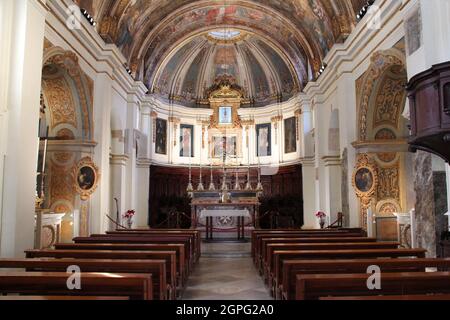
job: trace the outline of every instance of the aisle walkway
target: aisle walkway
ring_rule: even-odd
[[[185,292],[183,294],[182,299],[187,300],[271,300],[270,295],[262,280],[254,266],[250,254],[250,244],[226,243],[216,243],[214,244],[202,243],[202,257],[194,272],[189,278]]]

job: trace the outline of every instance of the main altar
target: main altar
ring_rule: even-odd
[[[235,79],[229,75],[217,79],[215,84],[207,91],[207,102],[213,110],[213,114],[207,123],[209,141],[210,183],[208,187],[203,186],[202,168],[200,167],[199,185],[194,188],[192,182],[191,167],[189,173],[189,183],[187,187],[187,192],[191,198],[191,215],[192,227],[203,232],[202,236],[208,240],[232,239],[243,240],[250,237],[251,231],[258,227],[259,205],[259,197],[263,191],[259,170],[257,187],[250,184],[250,165],[245,166],[242,154],[243,145],[249,148],[248,141],[243,141],[243,122],[238,113],[241,104],[246,102],[244,91],[235,83]],[[221,168],[222,174],[219,185],[214,184],[212,175],[213,167]]]
[[[250,237],[251,231],[258,227],[259,208],[258,191],[246,191],[234,190],[229,192],[225,191],[230,195],[224,196],[223,191],[212,191],[194,192],[191,204],[191,218],[193,228],[202,231],[203,238],[210,240],[230,239],[243,240]]]

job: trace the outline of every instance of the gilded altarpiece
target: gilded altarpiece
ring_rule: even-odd
[[[226,165],[237,165],[241,164],[243,157],[243,128],[241,120],[238,114],[238,110],[241,105],[243,94],[241,89],[237,86],[225,83],[223,83],[215,90],[211,91],[209,100],[210,106],[213,111],[213,115],[211,116],[208,128],[209,146],[209,154],[213,165],[223,165],[223,150],[226,150]]]

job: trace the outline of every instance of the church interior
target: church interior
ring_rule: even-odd
[[[443,0],[0,0],[0,300],[450,300],[450,2]]]

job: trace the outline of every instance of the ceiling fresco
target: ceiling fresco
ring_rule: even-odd
[[[342,42],[352,30],[356,23],[356,15],[365,1],[361,0],[181,0],[75,0],[81,5],[87,7],[98,22],[98,31],[107,42],[115,43],[126,57],[136,79],[144,81],[149,88],[157,87],[162,68],[172,56],[194,38],[202,37],[205,32],[217,31],[224,27],[240,30],[256,35],[264,45],[259,47],[267,56],[271,56],[271,50],[280,54],[286,59],[300,86],[311,80],[320,68],[323,59],[335,43]],[[263,86],[272,87],[268,78],[269,83]],[[199,68],[190,68],[202,72]],[[185,83],[180,85],[179,90],[183,87]]]
[[[289,99],[301,89],[301,83],[298,83],[295,71],[287,58],[267,44],[256,34],[240,31],[238,36],[229,41],[221,41],[214,38],[207,32],[188,41],[183,45],[178,47],[162,65],[155,77],[155,82],[147,84],[156,95],[168,101],[175,101],[180,104],[192,107],[202,107],[201,101],[206,100],[210,88],[224,78],[243,89],[248,107],[255,107]]]

